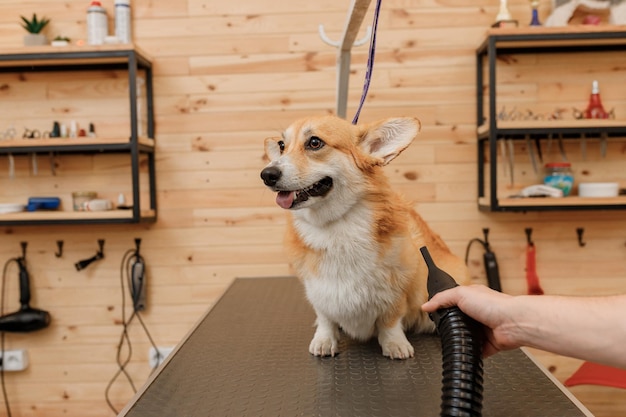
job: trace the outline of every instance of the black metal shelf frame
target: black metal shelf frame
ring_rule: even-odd
[[[588,52],[626,51],[626,31],[615,31],[603,31],[547,33],[543,32],[533,33],[490,33],[476,51],[476,85],[477,107],[477,128],[487,123],[488,129],[478,135],[477,146],[478,174],[478,201],[485,198],[485,147],[488,147],[489,173],[489,205],[479,204],[480,211],[507,211],[602,210],[626,210],[626,205],[567,205],[549,206],[545,205],[529,206],[500,206],[497,194],[497,142],[499,138],[523,139],[527,135],[563,135],[564,139],[588,135],[626,136],[626,125],[617,127],[563,127],[559,128],[533,127],[530,120],[528,128],[497,128],[496,85],[496,67],[498,55],[531,53]],[[488,118],[484,113],[484,76],[485,60],[487,61],[488,77]]]
[[[152,63],[148,58],[130,46],[128,49],[55,51],[51,52],[23,52],[7,54],[0,54],[0,72],[67,71],[112,70],[126,70],[128,75],[130,124],[130,137],[128,143],[99,144],[79,143],[68,145],[0,147],[0,154],[43,152],[73,153],[82,152],[90,153],[109,152],[129,152],[131,159],[131,174],[133,203],[132,218],[112,218],[52,220],[0,220],[0,225],[60,224],[121,223],[155,222],[157,215],[155,148],[139,142],[137,91],[137,78],[140,70],[145,73],[145,82],[147,121],[147,137],[153,140],[155,136],[153,77]],[[150,210],[142,210],[140,203],[140,169],[139,158],[140,154],[146,154],[148,163],[149,199]],[[142,216],[142,211],[152,213],[146,216]]]

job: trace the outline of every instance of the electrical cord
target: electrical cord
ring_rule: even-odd
[[[470,249],[473,243],[480,243],[483,247],[485,251],[489,250],[489,248],[488,244],[484,241],[478,238],[473,238],[468,244],[466,248],[465,257],[464,261],[467,266],[469,259],[469,255]]]
[[[123,374],[135,394],[137,390],[133,380],[126,368],[132,357],[133,349],[128,330],[135,317],[143,329],[151,345],[157,353],[157,361],[161,360],[159,351],[148,329],[141,316],[137,301],[143,291],[144,279],[139,280],[140,282],[139,286],[135,285],[132,273],[134,266],[139,262],[143,263],[143,259],[139,254],[139,245],[137,242],[137,249],[128,250],[123,256],[120,268],[121,306],[122,330],[117,347],[116,358],[118,369],[109,382],[105,390],[105,399],[110,409],[117,415],[119,412],[113,404],[110,398],[110,390],[118,378]],[[126,316],[126,285],[131,296],[133,306],[133,310],[127,320]],[[127,355],[123,358],[123,348],[126,345]]]
[[[495,254],[491,249],[488,239],[489,232],[488,228],[483,228],[484,240],[477,238],[471,239],[467,246],[465,256],[465,264],[468,265],[469,258],[469,254],[472,244],[479,243],[483,246],[484,251],[483,256],[483,261],[487,277],[487,281],[489,288],[502,292],[498,265]]]
[[[15,258],[11,258],[4,264],[2,276],[2,280],[0,292],[0,316],[4,315],[5,297],[5,286],[8,268],[11,262],[15,262],[19,261]],[[10,405],[6,389],[5,376],[5,370],[4,363],[2,363],[2,367],[0,369],[0,383],[3,397],[7,414],[7,417],[12,417]],[[4,358],[5,348],[5,332],[0,332],[0,353],[2,358]]]

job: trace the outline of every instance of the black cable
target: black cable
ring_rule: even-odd
[[[12,417],[8,396],[6,391],[4,358],[5,356],[5,332],[0,332],[0,352],[2,359],[2,366],[0,369],[0,383],[1,387],[6,410],[7,412],[7,417]],[[12,258],[7,261],[4,265],[3,270],[1,287],[0,292],[0,316],[4,316],[5,292],[5,285],[7,274],[8,268],[11,262],[18,262],[17,258]]]
[[[488,244],[484,241],[478,238],[473,238],[475,239],[470,240],[466,248],[465,259],[464,261],[467,266],[468,262],[470,249],[473,243],[480,243],[486,251],[489,249]]]
[[[122,331],[117,348],[116,361],[118,365],[118,369],[109,382],[105,390],[105,398],[109,407],[116,415],[119,413],[109,398],[109,393],[111,388],[119,376],[123,374],[129,383],[134,393],[138,392],[132,378],[126,369],[132,357],[132,345],[128,331],[128,328],[135,318],[139,321],[153,348],[155,349],[157,357],[157,363],[160,359],[160,354],[154,341],[137,308],[137,300],[143,290],[144,280],[141,280],[141,284],[136,289],[132,277],[133,265],[138,262],[143,262],[143,258],[138,253],[138,249],[132,250],[126,252],[123,256],[120,268],[120,284],[122,295],[121,311],[122,319]],[[128,286],[133,306],[133,312],[126,320],[126,286]],[[122,360],[122,348],[126,344],[128,355]],[[127,285],[123,284],[126,279]]]
[[[483,257],[483,261],[487,278],[487,283],[490,288],[500,292],[502,291],[499,270],[495,254],[491,249],[488,239],[489,228],[483,229],[484,236],[484,240],[477,238],[471,239],[467,246],[465,256],[465,264],[468,265],[470,249],[473,243],[479,243],[483,246],[484,252]]]

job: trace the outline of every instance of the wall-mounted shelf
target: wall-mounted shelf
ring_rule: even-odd
[[[605,210],[626,209],[626,198],[620,197],[601,199],[572,197],[558,198],[511,198],[498,196],[498,177],[497,160],[499,141],[556,136],[563,139],[626,137],[626,120],[592,120],[586,119],[564,120],[498,120],[496,93],[497,86],[496,71],[499,57],[512,54],[584,53],[621,52],[626,50],[626,31],[623,27],[613,26],[588,27],[583,25],[561,28],[514,28],[490,29],[485,39],[476,50],[477,73],[476,88],[477,99],[478,205],[481,210],[486,211]]]
[[[148,56],[133,45],[114,45],[110,46],[83,46],[54,47],[48,46],[5,49],[0,54],[0,73],[64,72],[103,71],[125,71],[128,77],[129,123],[130,130],[127,135],[116,137],[96,137],[23,139],[19,138],[0,140],[0,155],[12,155],[46,153],[67,154],[93,154],[110,153],[125,154],[130,157],[130,182],[132,186],[132,204],[130,209],[111,210],[100,212],[82,212],[70,211],[71,207],[56,211],[41,211],[0,214],[0,225],[58,224],[125,223],[154,222],[157,216],[156,193],[153,86],[152,64]],[[145,159],[147,167],[147,206],[142,208],[140,184],[140,158]],[[145,101],[145,132],[140,136],[139,98]],[[145,82],[145,97],[138,97],[138,78],[141,72]]]

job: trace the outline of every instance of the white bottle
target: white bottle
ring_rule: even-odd
[[[90,5],[87,12],[87,43],[90,45],[100,45],[104,44],[104,41],[108,34],[108,21],[106,11],[99,1],[93,0]]]
[[[131,15],[130,0],[115,0],[115,35],[120,43],[131,43]]]

